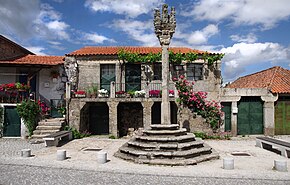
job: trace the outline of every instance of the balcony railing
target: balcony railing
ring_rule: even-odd
[[[110,89],[102,89],[98,88],[97,92],[93,95],[95,96],[90,95],[87,90],[83,91],[77,91],[77,93],[73,95],[73,97],[77,97],[98,98],[161,98],[162,94],[162,84],[160,83],[119,83],[111,82],[110,86],[109,84]],[[177,97],[177,92],[174,83],[170,83],[169,86],[169,97],[172,98]],[[100,85],[98,85],[98,87],[103,87]]]

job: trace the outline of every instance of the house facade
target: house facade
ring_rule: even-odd
[[[224,106],[225,118],[225,130],[230,131],[235,135],[248,135],[253,134],[276,135],[290,134],[290,70],[277,66],[256,73],[241,77],[224,88],[221,93],[221,101]]]
[[[154,58],[155,54],[161,53],[161,47],[85,47],[66,55],[65,60],[65,69],[67,73],[69,82],[67,83],[68,121],[71,126],[79,130],[80,132],[87,131],[93,134],[111,134],[115,136],[120,137],[127,135],[128,131],[140,128],[147,128],[152,124],[157,124],[161,122],[161,77],[161,61],[150,62],[146,61],[138,62],[133,62],[135,57],[146,56],[150,56]],[[220,96],[221,77],[220,74],[220,61],[217,61],[210,65],[202,58],[206,52],[185,48],[170,48],[168,51],[182,55],[190,53],[196,54],[197,58],[193,61],[188,61],[184,60],[177,63],[170,63],[170,81],[169,92],[171,108],[171,122],[182,124],[183,120],[177,114],[178,109],[175,101],[178,94],[177,94],[173,80],[183,74],[190,81],[195,82],[194,91],[204,91],[208,92],[208,99],[213,100],[218,100]],[[127,59],[120,58],[120,52],[131,53]],[[97,95],[92,96],[88,93],[97,90]],[[82,98],[79,98],[81,93]]]
[[[65,88],[65,84],[67,79],[63,67],[64,57],[58,56],[38,56],[12,41],[1,35],[0,36],[0,105],[3,109],[2,114],[2,123],[0,123],[1,131],[1,135],[8,137],[15,137],[24,136],[25,132],[25,128],[15,110],[16,105],[25,99],[40,100],[47,107],[56,106],[60,103],[63,103]],[[52,112],[58,113],[53,108]]]

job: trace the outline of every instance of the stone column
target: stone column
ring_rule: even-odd
[[[264,130],[264,135],[273,136],[275,132],[275,120],[274,111],[275,113],[274,102],[272,101],[268,102],[264,102],[263,109],[263,114]]]
[[[152,101],[143,101],[145,102],[141,102],[143,107],[143,125],[144,129],[149,129],[152,122],[151,121],[152,105],[153,107],[154,102]]]
[[[162,48],[162,93],[161,112],[161,124],[170,124],[170,111],[169,92],[169,70],[169,60],[168,45],[163,45]]]
[[[169,55],[168,50],[170,42],[174,32],[175,32],[176,23],[175,14],[175,8],[173,7],[171,8],[171,12],[169,16],[168,11],[168,6],[169,5],[165,4],[162,7],[162,16],[159,9],[155,9],[154,20],[155,33],[159,40],[160,44],[162,48],[162,93],[161,114],[161,124],[169,124],[171,123],[170,118],[170,109],[169,94],[168,90],[169,86],[169,73],[170,75],[169,66]]]
[[[118,121],[117,114],[117,110],[118,104],[119,102],[112,101],[108,101],[107,104],[109,107],[109,133],[115,136],[116,137],[118,137],[118,129],[117,125]]]
[[[98,91],[100,88],[101,78],[101,74],[100,63],[97,63],[96,65],[96,69],[97,81],[94,83],[97,83],[98,87]]]
[[[231,110],[232,108],[231,115],[231,131],[233,136],[237,136],[237,132],[238,134],[237,129],[238,131],[237,124],[237,112],[238,110],[237,101],[232,101],[232,105]]]

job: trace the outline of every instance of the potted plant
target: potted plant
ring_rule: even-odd
[[[108,90],[104,89],[100,89],[99,91],[98,89],[98,97],[108,97]]]
[[[159,90],[150,90],[149,92],[149,96],[152,97],[157,97],[155,98],[160,97],[160,95],[161,91]]]
[[[146,90],[141,90],[139,91],[135,91],[135,97],[143,97],[141,98],[145,97],[146,92],[144,91]]]
[[[86,92],[83,90],[79,90],[74,93],[75,95],[75,97],[86,97]]]
[[[169,97],[174,97],[174,90],[169,90]]]
[[[131,90],[127,92],[129,97],[131,98],[134,97],[135,93],[135,91],[133,90]]]
[[[63,115],[64,118],[66,114],[66,107],[60,107],[59,106],[58,111],[61,115]]]
[[[125,97],[126,94],[125,91],[118,91],[115,93],[117,98],[120,98]]]

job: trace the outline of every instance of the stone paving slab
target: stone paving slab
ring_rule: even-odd
[[[257,147],[255,147],[255,137],[235,138],[231,140],[206,140],[205,143],[215,149],[220,154],[220,159],[211,161],[203,162],[193,166],[177,166],[173,167],[159,166],[153,166],[136,164],[116,158],[112,155],[118,150],[118,148],[129,140],[125,139],[105,139],[93,137],[78,140],[74,140],[60,147],[51,147],[47,148],[42,144],[31,145],[27,141],[18,139],[0,139],[0,164],[12,164],[27,165],[73,169],[100,171],[106,171],[139,174],[149,174],[172,175],[184,176],[205,177],[219,177],[265,179],[278,179],[290,180],[290,160],[277,154]],[[282,159],[287,161],[288,168],[288,172],[279,172],[272,170],[275,159]],[[226,170],[222,169],[222,158],[231,156],[235,161],[235,170]],[[107,152],[109,161],[105,164],[98,164],[96,155],[97,149],[101,149]],[[63,161],[56,161],[56,150],[63,149],[67,151],[68,160]],[[28,158],[24,158],[20,157],[20,150],[26,148],[30,148],[34,157]],[[230,154],[233,152],[244,152],[250,154],[250,156],[234,156]],[[286,141],[290,141],[290,136],[279,137]],[[85,149],[93,149],[90,151],[85,151]]]

